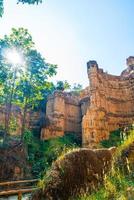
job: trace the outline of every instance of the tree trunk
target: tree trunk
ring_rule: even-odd
[[[26,117],[27,113],[27,104],[28,98],[26,96],[25,103],[23,111],[22,125],[21,134],[21,139],[23,139],[23,134],[25,130]]]
[[[7,98],[6,102],[5,115],[5,135],[4,140],[6,137],[9,133],[9,128],[11,127],[9,127],[11,115],[12,105],[13,96],[15,87],[16,73],[17,72],[16,69],[14,73],[13,82],[11,88],[11,93],[9,95],[9,102]]]

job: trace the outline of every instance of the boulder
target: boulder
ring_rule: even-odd
[[[46,174],[46,178],[44,180],[44,189],[41,189],[35,193],[32,197],[32,200],[67,200],[71,197],[75,197],[86,193],[90,193],[98,188],[103,182],[104,174],[106,174],[111,167],[112,161],[112,155],[115,149],[114,148],[108,149],[102,149],[92,150],[85,148],[81,149],[78,149],[66,154],[53,163],[51,170]]]

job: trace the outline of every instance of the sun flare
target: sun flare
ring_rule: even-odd
[[[20,53],[15,49],[12,49],[7,51],[5,56],[8,62],[14,65],[22,65],[23,63],[23,59]]]

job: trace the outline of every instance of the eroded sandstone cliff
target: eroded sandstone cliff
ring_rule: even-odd
[[[108,74],[98,67],[98,64],[94,61],[89,61],[87,64],[88,75],[90,84],[89,88],[90,92],[90,104],[85,115],[84,116],[82,122],[82,127],[83,145],[87,146],[93,143],[97,143],[101,140],[108,138],[109,132],[121,127],[125,126],[134,122],[134,57],[128,57],[127,62],[128,67],[120,76],[116,76]]]
[[[110,132],[120,127],[125,126],[134,122],[134,57],[130,56],[127,60],[127,69],[122,72],[120,76],[115,76],[104,72],[103,69],[100,69],[96,61],[89,61],[87,64],[87,70],[89,81],[89,86],[81,92],[78,98],[70,93],[60,92],[57,91],[52,95],[48,98],[47,109],[46,115],[49,122],[42,130],[41,135],[41,139],[48,139],[52,137],[62,136],[66,132],[82,133],[82,138],[83,146],[93,146],[101,140],[108,138]]]
[[[70,93],[66,93],[59,91],[55,91],[54,94],[48,97],[48,101],[46,110],[46,114],[48,121],[48,122],[44,128],[42,128],[41,134],[41,138],[44,139],[48,139],[50,138],[59,136],[63,136],[65,132],[68,132],[81,133],[81,110],[80,106],[79,97],[75,96],[74,96]]]
[[[22,126],[23,120],[23,112],[21,108],[20,110],[20,107],[12,105],[11,112],[10,126],[10,130],[9,131],[10,135],[21,135]],[[42,112],[40,111],[35,111],[31,110],[27,112],[25,120],[25,128],[28,129],[34,129],[39,130],[40,128]],[[0,133],[1,133],[5,126],[6,117],[6,110],[4,106],[0,107]]]

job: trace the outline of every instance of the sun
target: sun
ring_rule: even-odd
[[[7,51],[5,57],[9,64],[10,63],[14,65],[22,65],[23,63],[23,59],[20,53],[15,49],[11,49]]]

